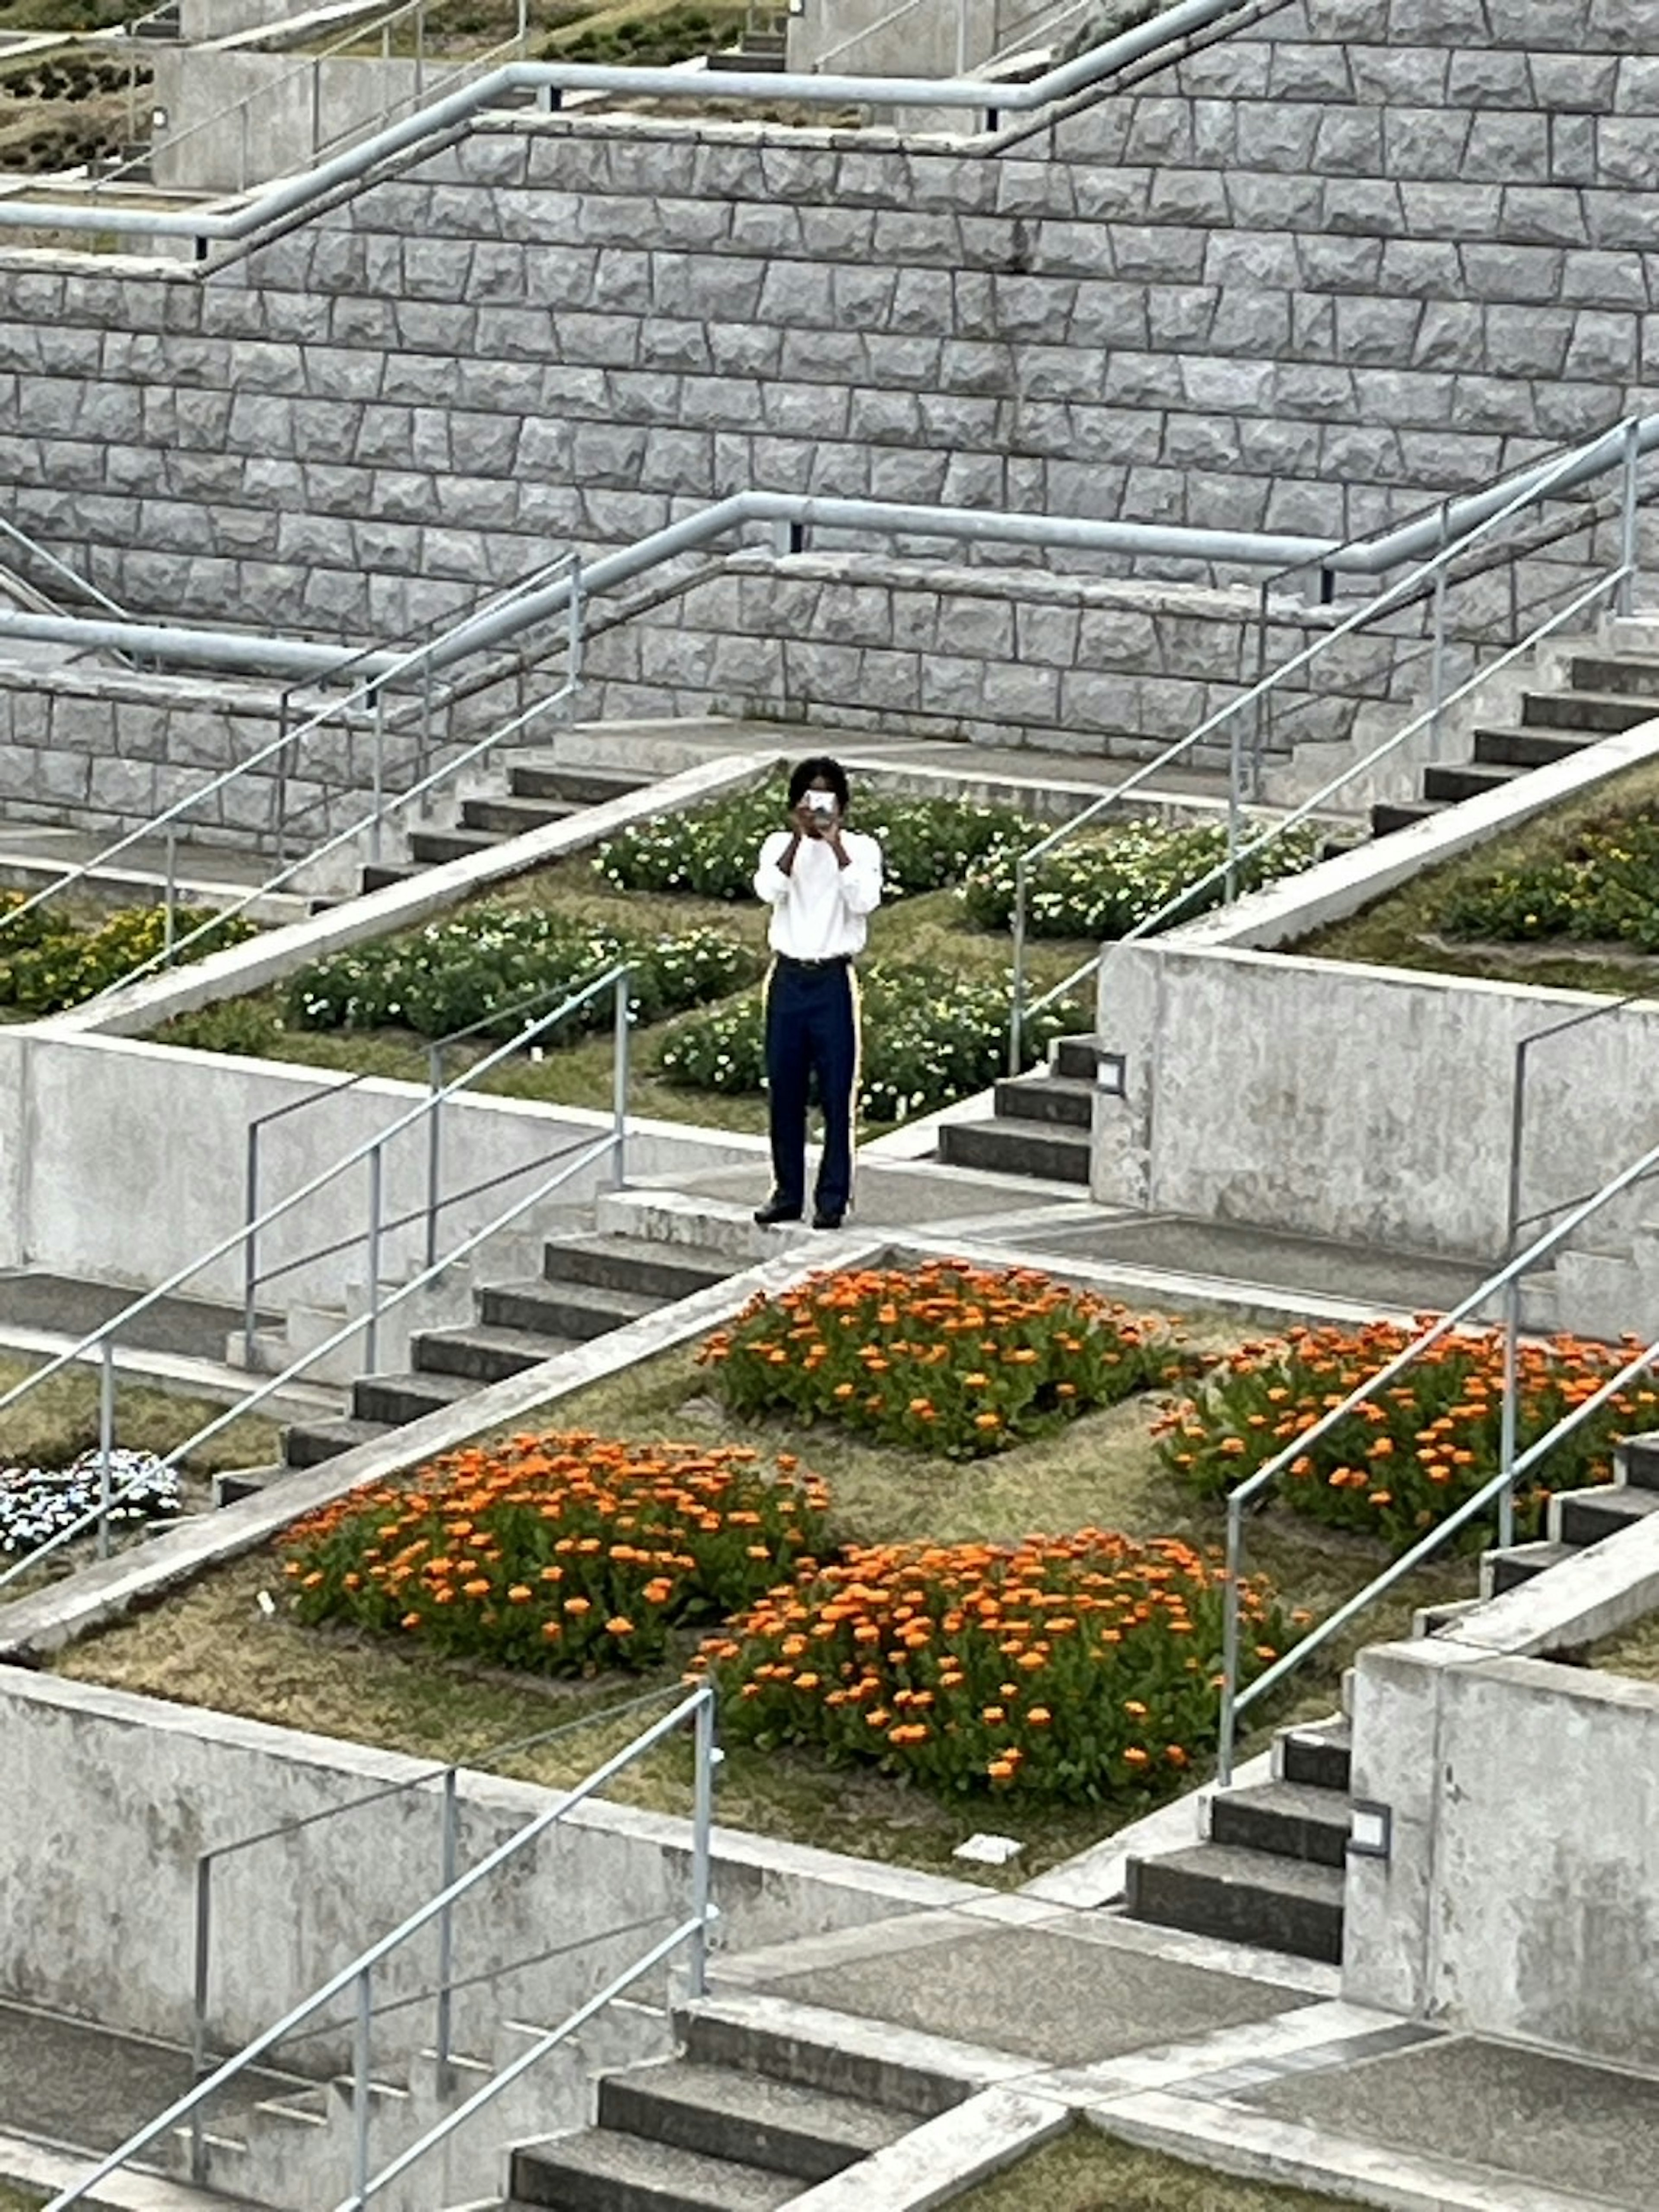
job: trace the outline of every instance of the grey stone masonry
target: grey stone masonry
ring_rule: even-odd
[[[1659,140],[1659,0],[1291,0],[1242,11],[1224,34],[997,141],[631,117],[497,116],[242,255],[203,270],[100,258],[0,256],[0,482],[15,520],[135,607],[368,637],[390,635],[568,545],[614,546],[741,486],[1344,536],[1363,533],[1659,398],[1659,266],[1651,216]],[[1168,705],[1142,690],[1147,730]]]

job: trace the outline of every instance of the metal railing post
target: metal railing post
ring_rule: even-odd
[[[1012,926],[1012,971],[1007,1064],[1009,1076],[1018,1076],[1023,1065],[1025,989],[1025,971],[1028,879],[1026,859],[1023,853],[1016,856],[1014,902]]]
[[[568,702],[567,721],[574,725],[576,712],[575,702],[582,670],[584,636],[584,607],[582,597],[582,559],[579,553],[572,560],[570,596],[568,603],[567,665]]]
[[[1239,1583],[1243,1570],[1243,1509],[1235,1498],[1229,1498],[1227,1512],[1226,1554],[1223,1595],[1223,1656],[1218,1749],[1217,1779],[1222,1788],[1231,1785],[1239,1658]]]
[[[353,2084],[353,2203],[359,2206],[366,2203],[369,2172],[369,2094],[373,2020],[372,1966],[366,1966],[356,1978],[356,2003],[354,2039]]]
[[[428,1118],[428,1161],[425,1241],[426,1264],[429,1268],[436,1264],[441,1168],[441,1124],[443,1080],[441,1042],[434,1042],[428,1048],[428,1077],[432,1102]]]
[[[245,191],[249,185],[250,130],[251,120],[248,103],[245,100],[240,107],[240,188]]]
[[[457,1871],[457,1770],[452,1765],[444,1775],[441,1849],[441,1892],[446,1898],[438,1922],[438,1979],[435,2054],[441,2072],[440,2085],[444,2088],[452,2051],[452,1989],[453,1945],[453,1908],[447,1894],[455,1881]]]
[[[519,56],[521,60],[525,58],[527,51],[528,13],[527,0],[518,0],[516,40]]]
[[[629,1007],[631,970],[625,969],[617,976],[615,987],[613,1035],[613,1140],[611,1187],[621,1189],[625,1182],[627,1121],[630,1070],[630,1041]]]
[[[1444,684],[1446,563],[1443,561],[1436,572],[1432,598],[1432,624],[1431,681],[1431,718],[1429,728],[1429,756],[1433,762],[1439,759],[1441,746],[1441,715]],[[1438,550],[1443,555],[1449,541],[1449,504],[1443,500],[1438,513]]]
[[[372,862],[378,864],[381,858],[382,819],[384,809],[384,689],[383,685],[376,687],[374,696],[374,714],[372,743],[372,792],[373,805],[370,826],[370,856]]]
[[[1627,617],[1632,611],[1634,586],[1639,566],[1638,538],[1638,465],[1640,456],[1640,423],[1633,418],[1624,425],[1621,493],[1620,562],[1624,573],[1615,591],[1614,613]]]
[[[320,56],[313,61],[310,74],[311,152],[314,162],[320,143]]]
[[[210,1988],[210,1954],[211,1921],[211,1853],[201,1853],[196,1863],[191,2047],[192,2081],[200,2081],[207,2073],[207,2025]],[[190,2126],[190,2172],[192,2184],[198,2188],[206,2185],[206,2153],[200,2106],[192,2108]]]
[[[368,1372],[374,1373],[377,1365],[380,1307],[384,1176],[383,1146],[376,1144],[368,1154],[368,1179],[369,1184],[368,1243],[368,1310],[365,1332],[365,1363]]]
[[[176,834],[173,825],[169,823],[165,840],[163,965],[171,965],[175,941],[176,884]]]
[[[1498,1499],[1498,1545],[1504,1549],[1514,1540],[1513,1468],[1516,1454],[1518,1430],[1518,1342],[1520,1304],[1518,1276],[1505,1284],[1503,1312],[1504,1339],[1499,1447],[1500,1469],[1505,1478]],[[1504,1251],[1505,1266],[1512,1266],[1516,1255],[1522,1190],[1525,1096],[1529,1037],[1518,1039],[1513,1058]]]
[[[107,1559],[110,1547],[109,1516],[112,1492],[112,1455],[114,1440],[115,1392],[114,1339],[106,1336],[101,1346],[99,1406],[99,1462],[100,1510],[97,1544],[98,1558]]]
[[[244,1247],[243,1296],[243,1340],[245,1365],[252,1368],[257,1322],[258,1258],[259,1159],[260,1124],[256,1121],[250,1122],[247,1132],[246,1172],[246,1230]]]
[[[1240,842],[1243,724],[1243,718],[1237,714],[1230,719],[1226,847],[1226,864],[1223,886],[1224,904],[1231,904],[1237,896],[1237,856]]]
[[[714,1772],[718,1759],[715,1700],[711,1691],[698,1708],[695,1718],[695,1760],[691,1910],[697,1926],[690,1944],[690,1996],[700,2000],[707,1992],[708,1939],[711,1889],[711,1853]]]

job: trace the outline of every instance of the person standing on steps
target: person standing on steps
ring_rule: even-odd
[[[788,827],[770,834],[763,843],[754,882],[757,896],[772,908],[769,937],[774,957],[765,988],[765,1048],[769,1085],[773,1190],[754,1218],[762,1226],[801,1219],[805,1208],[806,1125],[810,1079],[816,1073],[823,1121],[823,1146],[815,1191],[813,1227],[826,1230],[840,1227],[851,1198],[853,1126],[859,1079],[859,1007],[854,961],[866,942],[866,919],[880,902],[883,860],[878,841],[846,828],[851,797],[846,771],[831,757],[812,757],[797,763],[788,782]]]

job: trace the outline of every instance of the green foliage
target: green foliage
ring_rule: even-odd
[[[1450,887],[1437,917],[1440,929],[1450,938],[1524,941],[1553,938],[1624,942],[1645,953],[1659,952],[1659,815],[1639,814],[1583,830],[1560,852],[1510,868],[1498,868]]]
[[[750,897],[756,862],[763,840],[787,823],[787,787],[775,783],[732,796],[703,809],[662,817],[631,828],[600,848],[594,866],[617,890],[689,892],[733,901]],[[878,839],[883,848],[885,896],[889,899],[939,889],[959,880],[966,868],[995,853],[1029,843],[1042,830],[1012,809],[951,799],[859,795],[849,819],[851,826]]]
[[[539,995],[549,1001],[625,960],[634,969],[631,988],[635,1018],[648,1022],[736,990],[759,974],[763,957],[751,948],[709,929],[653,937],[586,928],[569,917],[550,910],[485,904],[415,932],[349,950],[301,971],[288,986],[287,1018],[296,1027],[315,1030],[405,1028],[434,1038],[482,1023],[486,1035],[512,1035],[522,1026],[525,1016],[512,1011]],[[550,1035],[550,1042],[563,1041],[611,1020],[611,1001],[601,994]]]
[[[1006,1072],[1011,986],[1006,980],[950,976],[919,965],[877,962],[860,975],[862,1006],[860,1114],[871,1123],[894,1123],[980,1091]],[[765,1089],[763,995],[756,991],[676,1025],[658,1050],[658,1071],[676,1087],[732,1093],[757,1093]],[[1087,1025],[1084,1010],[1075,1003],[1061,1002],[1030,1018],[1025,1026],[1025,1065],[1042,1060],[1054,1038]]]
[[[700,1351],[716,1396],[742,1415],[782,1413],[800,1422],[833,1420],[872,1434],[880,1442],[955,1459],[982,1457],[1187,1370],[1189,1364],[1168,1323],[1135,1317],[1127,1308],[1066,1286],[1034,1269],[981,1269],[943,1261],[909,1269],[829,1272],[779,1295],[759,1294]]]
[[[46,1015],[76,1005],[121,982],[162,951],[166,939],[166,917],[161,906],[124,908],[91,927],[49,903],[9,920],[25,902],[25,893],[0,893],[0,1004],[29,1015]],[[179,963],[192,962],[254,934],[254,925],[240,916],[214,919],[210,909],[184,907],[174,908],[174,938],[180,940],[204,925],[213,924],[177,955]]]
[[[571,38],[555,35],[543,47],[541,59],[665,68],[709,52],[730,40],[742,20],[741,12],[683,6],[653,16],[641,16],[594,27]]]
[[[471,1449],[433,1462],[410,1490],[382,1486],[349,1492],[296,1524],[283,1540],[284,1565],[302,1625],[337,1620],[380,1632],[417,1636],[436,1651],[559,1674],[589,1674],[599,1666],[650,1667],[665,1658],[671,1631],[683,1623],[714,1621],[756,1598],[823,1543],[826,1498],[821,1486],[781,1455],[775,1474],[761,1470],[754,1450],[623,1443],[577,1431],[520,1436],[491,1449]]]
[[[1079,836],[1041,860],[1028,890],[1028,927],[1033,937],[1117,939],[1147,921],[1188,885],[1199,883],[1226,857],[1227,835],[1224,823],[1167,826],[1150,819],[1139,819]],[[963,899],[969,918],[981,929],[1006,929],[1015,911],[1017,849],[1011,845],[994,853],[972,868],[963,887]],[[1244,891],[1309,866],[1317,857],[1321,838],[1307,828],[1288,830],[1239,866],[1237,887]],[[1218,878],[1182,907],[1173,919],[1188,920],[1221,903],[1224,886]]]
[[[1379,1537],[1400,1552],[1489,1481],[1499,1466],[1504,1344],[1501,1332],[1453,1331],[1288,1463],[1278,1492],[1290,1510],[1337,1528]],[[1213,1368],[1194,1395],[1170,1405],[1157,1429],[1160,1459],[1188,1486],[1205,1498],[1220,1498],[1314,1427],[1328,1411],[1397,1356],[1417,1331],[1379,1322],[1352,1332],[1333,1328],[1291,1329],[1285,1339],[1247,1346]],[[1610,1479],[1612,1446],[1620,1434],[1652,1425],[1659,1392],[1644,1381],[1630,1384],[1565,1440],[1516,1497],[1516,1527],[1527,1537],[1540,1534],[1550,1491],[1597,1484]],[[1517,1435],[1522,1449],[1546,1433],[1622,1366],[1631,1351],[1560,1336],[1547,1345],[1524,1343],[1520,1351]],[[1468,1545],[1485,1546],[1491,1528],[1471,1526]]]

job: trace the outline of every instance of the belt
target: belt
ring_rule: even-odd
[[[814,971],[850,968],[854,956],[848,954],[817,958],[803,958],[779,953],[775,956],[780,966],[799,970]]]

